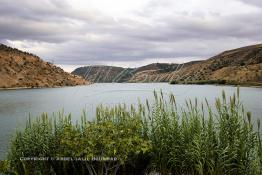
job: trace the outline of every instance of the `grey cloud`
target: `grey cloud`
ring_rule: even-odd
[[[96,23],[102,22],[106,27],[107,19],[99,14],[80,11],[76,11],[69,6],[65,2],[67,1],[59,1],[57,0],[53,1],[49,0],[37,1],[28,0],[20,1],[8,0],[4,0],[0,2],[0,39],[23,40],[30,40],[50,42],[61,42],[69,40],[73,40],[84,34],[90,30],[87,26],[92,26]],[[81,27],[83,22],[85,26]],[[92,27],[89,28],[92,30]]]
[[[262,40],[262,35],[260,35],[262,28],[262,21],[257,18],[258,16],[262,16],[262,11],[258,13],[243,15],[238,15],[221,17],[219,16],[216,18],[211,20],[207,19],[200,19],[192,17],[182,18],[177,17],[171,18],[165,21],[165,25],[161,24],[162,25],[155,24],[154,28],[146,28],[135,33],[129,33],[133,36],[141,39],[142,38],[146,40],[152,41],[169,42],[175,42],[181,40],[190,39],[194,38],[197,39],[210,39],[212,40],[223,37],[232,37],[243,38],[258,39]]]
[[[153,25],[145,23],[132,19],[122,18],[117,21],[110,17],[106,16],[94,11],[77,11],[71,8],[65,1],[55,0],[43,0],[39,5],[39,1],[27,0],[22,1],[8,0],[2,0],[0,3],[0,41],[11,40],[34,42],[39,43],[39,47],[44,47],[50,52],[44,53],[35,53],[49,60],[53,59],[58,64],[81,64],[105,62],[111,61],[115,62],[120,61],[137,61],[150,58],[164,58],[193,57],[206,58],[225,49],[232,48],[249,44],[254,44],[262,40],[260,33],[262,30],[262,21],[257,18],[262,15],[262,11],[243,15],[234,15],[224,16],[216,12],[211,12],[207,14],[201,12],[190,14],[185,11],[175,12],[173,16],[153,18]],[[162,1],[154,1],[138,14],[143,18],[151,18],[150,13],[161,4]],[[260,1],[252,1],[253,5]],[[168,2],[161,5],[168,6]]]

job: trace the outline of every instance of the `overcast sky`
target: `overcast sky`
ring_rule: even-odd
[[[69,71],[78,66],[103,64],[130,67],[135,67],[154,62],[169,62],[180,63],[198,59],[206,59],[222,51],[252,44],[262,43],[262,0],[0,0],[0,42],[16,48],[34,53],[47,61],[51,61]]]

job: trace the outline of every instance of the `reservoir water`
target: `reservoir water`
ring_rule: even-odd
[[[179,106],[183,106],[186,99],[191,99],[198,98],[201,102],[206,98],[213,106],[214,104],[215,98],[220,97],[223,89],[227,95],[231,95],[236,92],[237,88],[232,86],[199,85],[170,85],[166,83],[100,83],[86,86],[69,87],[59,88],[28,89],[12,90],[0,90],[0,160],[6,157],[10,140],[16,129],[23,128],[29,115],[33,116],[37,116],[44,112],[51,113],[63,110],[65,114],[71,113],[73,120],[79,120],[83,110],[87,111],[87,115],[91,120],[94,116],[96,106],[100,104],[108,105],[112,106],[123,103],[130,104],[137,104],[139,98],[142,103],[147,99],[152,102],[153,100],[153,91],[163,91],[165,98],[168,94],[173,93]],[[253,116],[253,122],[258,118],[262,118],[262,88],[242,87],[240,89],[240,98],[247,111],[251,111]]]

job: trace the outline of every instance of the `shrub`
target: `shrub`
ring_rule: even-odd
[[[136,111],[128,112],[121,105],[112,109],[101,107],[97,108],[97,117],[95,121],[90,122],[86,121],[85,115],[82,117],[81,124],[73,124],[71,120],[71,116],[65,116],[60,112],[57,119],[48,118],[47,114],[43,114],[33,122],[29,118],[29,120],[24,131],[17,131],[15,138],[12,142],[11,151],[9,155],[11,161],[12,171],[22,173],[30,172],[34,174],[41,172],[44,174],[52,174],[79,173],[83,174],[90,173],[100,174],[118,171],[119,167],[129,161],[130,156],[142,155],[148,151],[151,146],[149,141],[142,136],[142,122]],[[104,161],[93,161],[79,162],[75,160],[71,162],[55,161],[51,160],[55,157],[69,157],[74,159],[83,158],[89,160],[99,156],[102,159],[107,159]],[[47,157],[49,161],[24,161],[19,159],[22,157]],[[108,158],[117,159],[114,161],[107,161]],[[77,169],[81,166],[80,170]]]

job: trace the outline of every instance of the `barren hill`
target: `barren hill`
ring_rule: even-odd
[[[87,69],[91,67],[82,67],[80,73],[78,68],[72,73],[82,76],[91,81],[96,80],[95,82],[112,82],[115,80],[121,80],[113,82],[162,82],[182,83],[205,84],[215,83],[222,84],[233,84],[256,85],[262,85],[262,44],[258,44],[227,51],[205,60],[189,62],[184,64],[177,64],[157,63],[135,68],[130,68],[126,69],[118,67],[102,66],[92,68],[92,74],[88,73]],[[98,75],[108,80],[106,81],[102,79],[97,79]],[[124,77],[122,79],[118,77]]]
[[[87,80],[93,82],[124,82],[129,80],[131,76],[131,74],[130,74],[133,69],[126,69],[121,67],[107,66],[84,66],[86,67],[82,67],[75,69],[72,73],[72,74],[79,75],[86,79]],[[121,76],[124,75],[125,75],[125,77]]]
[[[232,50],[226,51],[207,60],[198,63],[174,73],[175,75],[171,81],[183,82],[188,83],[202,83],[210,81],[213,82],[219,82],[231,84],[251,84],[262,85],[262,44],[259,45],[255,45],[236,49]]]
[[[29,53],[20,51],[20,50],[12,48],[2,44],[0,44],[0,88],[12,88],[35,87],[47,87],[68,86],[81,85],[86,84],[86,81],[79,76],[73,75],[64,71],[60,68],[50,63],[43,61],[39,57]]]

